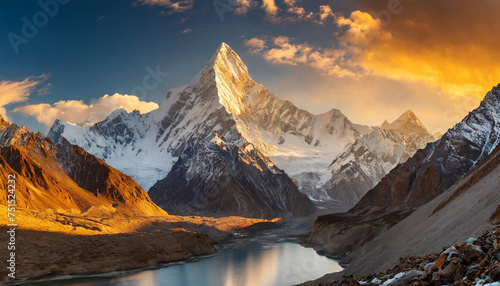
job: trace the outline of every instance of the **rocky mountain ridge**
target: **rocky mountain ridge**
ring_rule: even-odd
[[[16,179],[16,201],[18,207],[32,210],[59,209],[83,212],[89,211],[92,207],[97,208],[101,207],[107,211],[114,212],[118,209],[125,215],[166,215],[166,213],[153,203],[146,192],[133,181],[133,179],[112,168],[101,160],[86,152],[81,148],[71,144],[62,137],[56,145],[49,139],[42,137],[40,133],[31,133],[27,127],[8,123],[1,118],[4,128],[0,130],[0,153],[2,182],[7,182],[8,175],[14,175]],[[7,197],[3,197],[4,202]]]

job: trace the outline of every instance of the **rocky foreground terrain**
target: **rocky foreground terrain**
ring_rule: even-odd
[[[500,285],[500,262],[500,233],[498,229],[495,229],[486,233],[477,239],[471,238],[464,243],[455,245],[443,249],[440,253],[409,257],[401,257],[398,265],[386,271],[357,278],[350,276],[331,283],[320,283],[317,285],[385,285],[389,286],[406,285]]]

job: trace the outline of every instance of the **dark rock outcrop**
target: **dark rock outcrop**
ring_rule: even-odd
[[[159,181],[150,189],[149,193],[154,202],[172,214],[184,215],[189,214],[198,214],[214,216],[228,216],[235,215],[259,218],[270,218],[282,216],[305,216],[314,212],[315,207],[305,195],[299,192],[296,186],[292,181],[283,171],[279,169],[249,143],[239,146],[227,143],[215,133],[213,140],[208,142],[201,140],[188,149],[179,159],[165,179]],[[210,174],[209,178],[205,174]]]

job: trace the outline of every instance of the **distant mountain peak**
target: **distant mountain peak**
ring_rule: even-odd
[[[380,128],[390,130],[395,130],[406,133],[413,134],[429,134],[429,133],[423,124],[415,114],[412,110],[407,110],[397,119],[390,124],[386,119],[382,124]]]
[[[405,122],[410,122],[423,126],[423,125],[413,111],[409,110],[407,110],[397,119],[393,122],[390,124]]]
[[[413,120],[418,120],[418,118],[413,111],[409,110],[406,111],[399,117],[402,118]]]

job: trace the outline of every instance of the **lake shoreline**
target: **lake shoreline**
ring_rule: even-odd
[[[160,267],[169,263],[185,261],[192,258],[217,253],[216,242],[206,234],[191,232],[162,230],[154,233],[134,233],[95,235],[90,236],[84,235],[70,235],[48,232],[41,232],[18,229],[17,269],[16,280],[5,280],[1,282],[7,285],[23,284],[46,280],[59,280],[67,276],[76,277],[108,275],[112,273],[140,271],[146,268]]]
[[[308,278],[318,278],[317,273],[312,271],[304,261],[315,261],[316,265],[321,265],[319,274],[323,275],[336,269],[330,268],[333,263],[339,267],[337,262],[319,255],[312,249],[303,247],[296,239],[264,235],[250,238],[236,238],[218,248],[216,254],[204,255],[190,258],[179,262],[175,262],[128,271],[124,271],[81,276],[65,276],[42,280],[32,281],[30,285],[38,285],[42,286],[49,285],[68,285],[74,283],[84,283],[81,285],[102,285],[102,283],[117,283],[131,281],[149,281],[147,285],[162,285],[161,281],[169,281],[173,285],[190,280],[187,285],[194,285],[191,279],[184,280],[178,274],[185,274],[204,269],[203,273],[198,273],[199,280],[195,285],[205,285],[200,281],[210,281],[214,285],[218,285],[223,280],[228,278],[227,274],[234,274],[234,271],[241,273],[261,273],[255,276],[266,281],[270,279],[275,282],[268,285],[293,285]],[[292,265],[295,270],[303,271],[301,275],[281,270],[284,264]],[[292,253],[302,253],[300,259],[288,257]],[[287,257],[287,261],[275,261],[272,257]],[[233,269],[235,260],[243,264]],[[254,257],[249,260],[243,257]],[[241,276],[233,276],[233,280]],[[53,284],[42,284],[44,282]],[[212,281],[216,277],[216,282]]]

